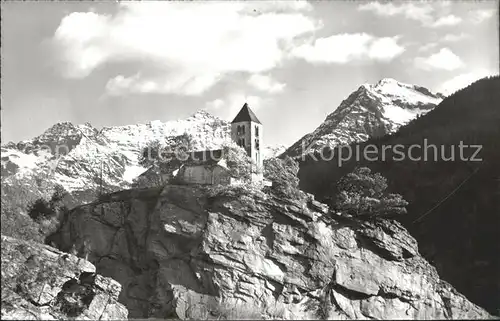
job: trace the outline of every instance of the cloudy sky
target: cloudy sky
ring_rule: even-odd
[[[387,77],[424,86],[435,91],[450,92],[486,75],[498,74],[498,1],[372,2],[367,1],[267,2],[148,2],[12,2],[2,2],[2,127],[2,142],[23,140],[38,135],[56,122],[90,123],[96,127],[131,124],[158,119],[164,121],[187,117],[202,108],[226,120],[232,120],[244,102],[248,102],[265,126],[267,144],[290,144],[319,125],[350,93],[364,83],[372,83]]]

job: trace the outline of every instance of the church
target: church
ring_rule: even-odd
[[[188,158],[179,169],[175,176],[178,182],[185,184],[194,184],[213,185],[218,184],[227,185],[243,183],[236,178],[230,176],[229,172],[222,150],[208,150],[191,153]],[[252,160],[257,166],[257,172],[252,174],[252,182],[263,182],[263,159],[261,150],[263,134],[263,126],[246,102],[234,119],[231,124],[231,138],[236,144],[244,149]]]

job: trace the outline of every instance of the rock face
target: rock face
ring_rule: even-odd
[[[63,250],[90,244],[89,260],[95,264],[99,273],[117,280],[123,288],[118,300],[126,306],[131,318],[158,318],[177,317],[181,319],[226,318],[325,319],[437,319],[490,318],[489,314],[469,301],[440,279],[434,268],[419,255],[416,241],[395,221],[360,222],[350,218],[328,215],[319,202],[280,200],[259,192],[224,194],[208,197],[206,191],[196,187],[168,185],[163,188],[128,190],[108,195],[107,199],[75,208],[66,218],[60,230],[49,239]]]
[[[1,275],[2,283],[2,298],[1,319],[32,320],[52,320],[74,318],[92,320],[127,319],[128,312],[124,306],[117,302],[121,287],[118,282],[95,273],[95,267],[89,262],[45,245],[18,240],[2,235],[1,253],[2,267]]]
[[[346,99],[340,105],[335,111],[328,115],[324,122],[313,132],[306,135],[290,147],[285,153],[290,156],[299,156],[306,153],[319,151],[324,147],[332,147],[364,141],[371,137],[377,137],[396,132],[401,126],[433,109],[445,97],[440,94],[436,94],[423,87],[401,83],[393,79],[385,78],[374,84],[365,84],[361,86]]]

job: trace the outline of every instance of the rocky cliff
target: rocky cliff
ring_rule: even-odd
[[[299,156],[306,153],[320,151],[325,147],[331,148],[341,145],[348,145],[352,143],[365,141],[372,137],[377,137],[396,132],[401,126],[418,117],[427,113],[440,103],[444,97],[442,94],[432,92],[425,88],[420,86],[402,83],[390,78],[385,78],[374,84],[364,84],[351,94],[330,114],[326,118],[324,122],[311,133],[307,134],[291,146],[285,153],[290,156]]]
[[[5,236],[1,236],[1,254],[2,268],[1,272],[2,290],[1,320],[56,320],[74,318],[89,320],[109,320],[126,319],[128,313],[126,308],[117,301],[121,288],[120,284],[110,278],[106,278],[96,273],[95,267],[89,262],[76,256],[61,252],[49,246],[23,241]]]
[[[234,189],[218,194],[195,187],[167,185],[163,188],[129,190],[110,194],[105,199],[73,209],[66,217],[59,231],[48,239],[64,251],[87,246],[90,261],[95,264],[98,273],[116,280],[124,287],[117,300],[126,306],[132,318],[144,317],[189,319],[220,318],[232,319],[247,318],[310,319],[314,318],[345,319],[435,319],[490,318],[490,314],[470,302],[439,277],[434,268],[420,256],[416,242],[399,223],[390,220],[365,222],[328,213],[327,207],[311,199],[302,201],[281,199],[256,191]]]

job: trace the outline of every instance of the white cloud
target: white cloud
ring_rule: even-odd
[[[426,70],[437,69],[447,70],[449,71],[454,70],[460,68],[464,66],[464,64],[460,57],[453,53],[450,49],[446,48],[442,48],[439,52],[433,54],[426,58],[418,57],[415,59],[415,63],[416,67]]]
[[[240,110],[244,103],[247,103],[253,111],[257,111],[269,103],[269,99],[264,99],[258,96],[251,95],[247,95],[238,91],[237,93],[232,93],[228,95],[223,99],[219,98],[212,101],[206,103],[205,109],[209,112],[224,119],[229,119],[234,118],[239,110]]]
[[[452,4],[455,0],[442,0],[435,3],[438,7],[445,10],[450,8]]]
[[[100,15],[93,12],[80,12],[72,13],[64,17],[56,31],[53,40],[61,55],[65,76],[71,78],[82,78],[88,76],[95,69],[109,62],[131,62],[151,65],[155,68],[144,68],[141,73],[131,77],[118,76],[108,82],[108,89],[115,94],[128,92],[145,92],[178,93],[188,95],[197,95],[213,86],[224,75],[233,72],[262,73],[279,65],[286,56],[285,49],[296,37],[320,28],[320,23],[304,14],[312,9],[307,2],[209,2],[150,2],[121,2],[119,11],[114,15]],[[146,72],[143,70],[156,70],[155,72]]]
[[[461,18],[454,15],[449,15],[442,17],[438,18],[435,22],[430,25],[430,26],[434,28],[448,26],[454,26],[459,24],[463,21],[462,20]]]
[[[399,37],[389,37],[377,38],[373,39],[368,50],[368,58],[381,61],[389,61],[403,53],[405,50],[405,48],[397,43]]]
[[[434,42],[430,42],[419,46],[418,50],[419,52],[423,52],[428,51],[438,46],[438,43]]]
[[[494,9],[479,9],[481,10],[476,10],[471,12],[470,15],[470,19],[472,23],[478,24],[494,16],[496,12]]]
[[[392,3],[370,2],[358,6],[358,9],[362,11],[371,11],[380,16],[402,16],[408,19],[419,21],[423,23],[430,23],[432,20],[432,13],[435,9],[428,3],[403,2],[398,5]]]
[[[356,60],[368,60],[389,61],[403,53],[405,48],[398,44],[398,37],[390,37],[378,38],[365,33],[358,33],[354,34],[343,34],[335,35],[325,38],[319,38],[315,40],[313,44],[304,44],[291,50],[291,55],[313,63],[339,63],[341,64]]]
[[[253,74],[255,75],[250,76],[248,80],[248,84],[249,84],[257,89],[261,91],[272,93],[276,93],[281,92],[283,91],[286,85],[286,84],[278,82],[269,76],[265,75],[257,74]]]
[[[206,106],[207,109],[210,110],[217,110],[221,108],[225,105],[225,101],[221,99],[216,99],[212,101],[207,103]]]
[[[109,80],[106,85],[106,90],[109,95],[123,95],[129,93],[141,94],[150,93],[167,93],[187,95],[198,95],[204,92],[219,80],[220,76],[216,74],[207,74],[195,76],[189,73],[170,74],[162,77],[142,77],[140,73],[138,73],[130,77],[124,77],[123,75],[119,75]]]
[[[251,5],[247,6],[244,10],[251,13],[259,14],[269,12],[280,13],[292,11],[312,11],[313,7],[308,1],[268,1],[266,0],[260,1],[256,0],[258,1],[253,1]]]
[[[443,17],[438,16],[449,10],[451,3],[448,1],[440,1],[435,3],[429,2],[406,1],[406,2],[393,3],[389,2],[371,2],[362,4],[358,6],[358,10],[363,11],[370,11],[379,16],[384,17],[392,17],[399,16],[411,20],[418,21],[425,27],[429,27],[434,28],[446,26],[453,26],[462,22],[462,18],[450,14]]]
[[[493,75],[496,73],[489,72],[486,70],[477,70],[472,72],[462,74],[454,77],[446,81],[438,87],[438,91],[444,93],[445,95],[449,95],[459,90],[484,77]]]
[[[466,38],[469,37],[468,35],[464,33],[459,33],[461,34],[449,34],[445,35],[442,39],[442,41],[447,42],[456,42],[458,41]]]

